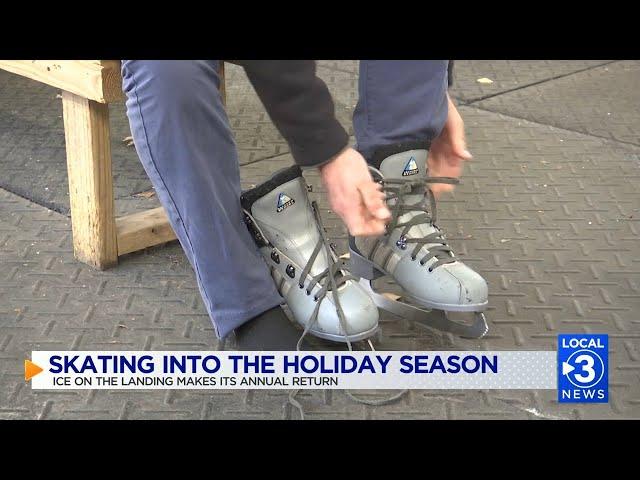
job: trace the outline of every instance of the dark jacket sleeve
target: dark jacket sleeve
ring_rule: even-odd
[[[348,134],[336,119],[333,100],[324,82],[316,76],[316,62],[309,60],[245,60],[232,62],[243,66],[249,79],[275,125],[289,145],[295,161],[302,166],[315,166],[324,163],[342,151],[348,144]]]

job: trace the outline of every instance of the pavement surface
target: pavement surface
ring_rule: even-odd
[[[465,120],[473,161],[468,164],[461,186],[439,203],[439,217],[457,254],[486,278],[490,287],[489,334],[481,340],[465,340],[417,326],[383,313],[377,348],[392,350],[486,350],[555,349],[558,332],[609,333],[610,342],[610,403],[597,405],[557,404],[555,391],[413,391],[394,404],[376,407],[356,404],[340,391],[304,391],[299,397],[309,419],[527,419],[640,418],[640,123],[640,61],[458,61],[452,93]],[[118,267],[101,273],[73,259],[59,91],[0,70],[0,419],[297,419],[283,391],[33,391],[23,378],[23,361],[34,350],[213,350],[225,347],[215,337],[199,295],[192,270],[176,241],[122,257]],[[228,110],[239,149],[243,186],[256,184],[292,161],[287,145],[276,131],[240,68],[228,65]],[[159,204],[133,149],[121,143],[129,131],[123,105],[111,105],[115,189],[118,215],[148,208]],[[320,61],[318,70],[335,97],[338,118],[351,133],[350,117],[357,100],[357,61]],[[346,250],[346,232],[325,201],[316,174],[307,175],[321,206],[325,222],[339,249]],[[385,392],[364,392],[370,399],[385,396]],[[318,349],[331,346],[317,340]]]

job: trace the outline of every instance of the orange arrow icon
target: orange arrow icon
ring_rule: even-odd
[[[25,381],[29,381],[30,379],[43,371],[41,367],[34,363],[29,360],[25,360],[24,362],[25,376]]]

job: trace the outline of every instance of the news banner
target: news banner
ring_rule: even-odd
[[[603,334],[560,334],[558,338],[558,351],[364,351],[346,352],[324,351],[286,352],[113,351],[33,351],[31,360],[25,360],[25,380],[31,381],[34,389],[319,389],[558,389],[558,402],[608,403],[608,336]]]

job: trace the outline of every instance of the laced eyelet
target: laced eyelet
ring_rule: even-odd
[[[304,288],[304,285],[303,284],[299,284],[299,288],[302,289]]]
[[[318,298],[314,296],[314,302],[317,302],[318,300]]]
[[[397,241],[396,242],[396,246],[400,248],[401,250],[405,250],[407,247],[407,239],[405,235],[401,235]]]
[[[285,270],[287,275],[291,278],[294,278],[295,276],[295,268],[293,265],[289,264],[286,268]]]
[[[417,257],[414,257],[413,255],[409,258],[411,258],[411,261],[415,261]]]
[[[433,270],[430,266],[428,270],[430,273],[433,272]]]
[[[306,290],[306,294],[308,297],[311,293],[309,290]]]

